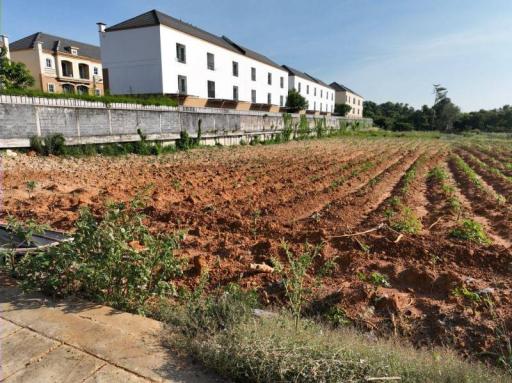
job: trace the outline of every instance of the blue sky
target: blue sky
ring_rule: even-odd
[[[99,44],[95,23],[101,20],[110,25],[155,8],[214,33],[227,36],[283,64],[287,64],[317,76],[326,82],[339,81],[369,99],[378,102],[392,101],[408,103],[416,107],[433,102],[432,84],[440,83],[447,87],[451,98],[466,111],[499,107],[512,102],[512,0],[323,0],[319,1],[291,0],[91,0],[84,1],[57,0],[3,0],[3,21],[1,29],[12,41],[38,31],[42,31],[90,43]]]

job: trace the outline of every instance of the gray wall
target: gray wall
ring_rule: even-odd
[[[258,134],[264,138],[269,137],[283,128],[283,119],[280,113],[237,111],[223,109],[147,106],[128,104],[106,104],[79,100],[51,99],[0,95],[0,148],[28,147],[30,136],[44,136],[54,133],[63,133],[68,144],[79,144],[135,141],[139,139],[137,132],[138,128],[151,140],[171,141],[178,139],[181,131],[186,131],[192,136],[196,136],[200,120],[202,133],[205,143],[237,144],[242,138],[246,140]],[[338,127],[340,120],[351,122],[355,121],[345,118],[326,116],[327,127]],[[324,118],[320,116],[308,116],[310,127],[313,128],[315,118]],[[299,121],[300,115],[293,115],[294,124]],[[371,124],[371,120],[363,120],[367,124]]]

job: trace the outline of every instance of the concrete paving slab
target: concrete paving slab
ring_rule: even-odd
[[[134,383],[146,383],[151,381],[137,376],[127,372],[126,371],[111,365],[106,365],[95,373],[94,375],[83,382],[84,383],[109,383],[113,382]]]
[[[28,331],[32,331],[43,337],[50,338],[71,348],[101,361],[107,366],[98,369],[97,379],[106,379],[110,376],[122,376],[128,374],[135,380],[139,379],[155,382],[196,382],[201,383],[220,382],[219,378],[204,372],[201,368],[179,358],[167,348],[162,345],[161,338],[163,327],[162,323],[143,317],[119,312],[110,308],[78,300],[52,301],[37,295],[26,296],[20,292],[13,294],[12,288],[0,288],[0,317]],[[62,372],[52,364],[54,359],[48,359],[48,370]],[[26,374],[34,374],[35,365],[27,370]],[[84,370],[88,369],[88,358],[84,358]],[[56,353],[55,359],[63,358],[62,354]],[[19,370],[11,368],[9,375]],[[10,335],[16,338],[19,330]],[[19,372],[17,376],[24,377],[23,373]],[[130,381],[122,377],[121,381]],[[30,360],[32,354],[27,354]]]
[[[0,346],[0,381],[23,369],[32,362],[48,353],[54,349],[60,346],[60,343],[47,338],[31,331],[23,328],[11,336],[2,339]]]
[[[61,346],[56,349],[48,353],[38,360],[30,364],[15,374],[7,378],[3,383],[18,383],[41,382],[61,383],[78,382],[82,382],[86,379],[94,375],[96,371],[105,365],[106,363],[85,353],[76,350],[67,346]]]
[[[4,320],[0,318],[0,339],[9,336],[17,331],[21,329],[22,328],[8,321]]]

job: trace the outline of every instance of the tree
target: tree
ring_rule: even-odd
[[[334,113],[337,115],[342,116],[346,116],[349,111],[350,113],[351,107],[347,104],[336,104],[335,106]]]
[[[286,107],[292,110],[297,112],[302,110],[306,110],[308,107],[308,103],[306,99],[298,92],[294,89],[293,89],[289,91],[287,100],[286,105]]]
[[[460,114],[460,110],[447,96],[447,89],[438,84],[434,84],[434,88],[435,100],[433,108],[433,118],[432,125],[435,130],[445,131],[448,130],[452,130],[454,126],[454,122],[456,121]]]
[[[7,51],[5,47],[0,49],[0,89],[5,89],[9,90],[18,89],[25,89],[34,85],[35,80],[34,79],[27,68],[23,63],[18,63],[10,61],[7,57]]]

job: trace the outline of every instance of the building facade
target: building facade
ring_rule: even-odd
[[[330,113],[334,112],[335,98],[335,91],[330,86],[318,79],[306,73],[297,70],[284,64],[282,67],[288,71],[288,83],[289,89],[294,89],[308,101],[308,108],[307,112],[314,113]]]
[[[351,110],[347,113],[347,117],[354,118],[363,118],[363,108],[364,98],[355,92],[348,88],[336,82],[332,82],[330,86],[335,90],[335,104],[346,104],[350,106]]]
[[[47,93],[72,93],[98,95],[104,95],[104,89],[100,51],[99,47],[39,32],[9,44],[11,61],[24,63],[30,71],[35,80],[35,88]]]
[[[154,10],[108,28],[99,22],[102,58],[109,90],[113,94],[161,94],[177,96],[185,106],[211,106],[278,111],[280,107],[285,105],[288,92],[288,72],[270,59],[238,44],[224,36],[217,36]]]

